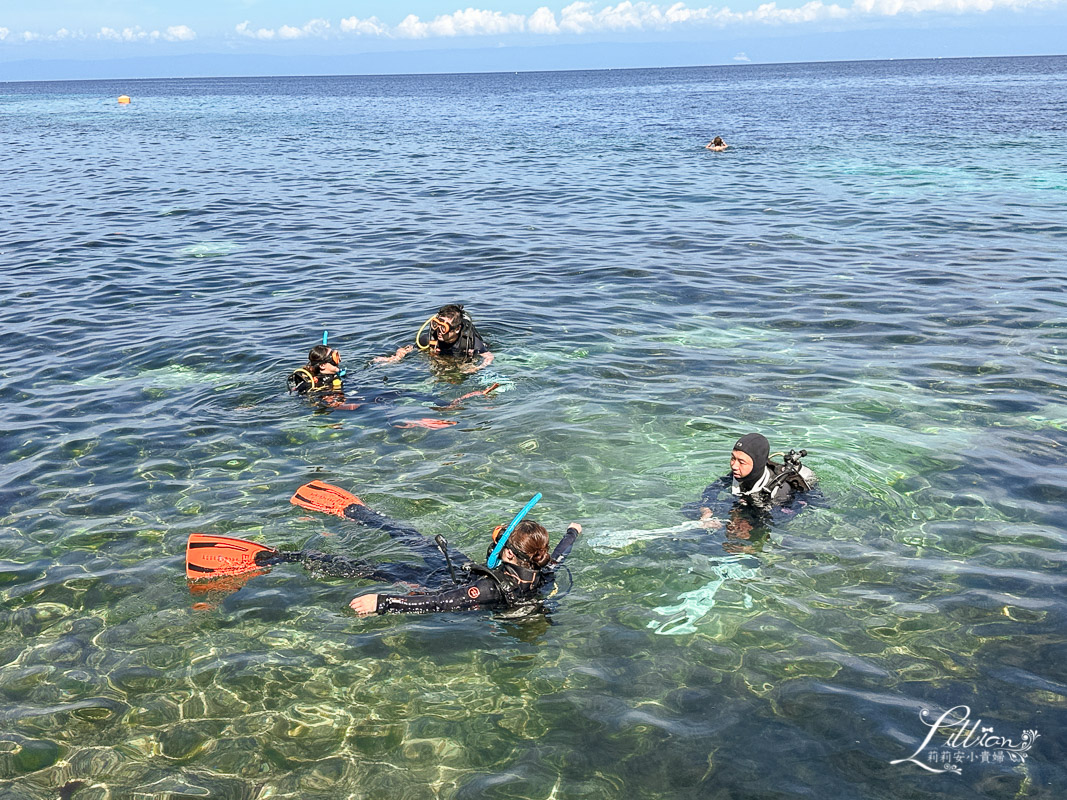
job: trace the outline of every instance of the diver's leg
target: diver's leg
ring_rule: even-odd
[[[395,521],[361,504],[354,504],[347,507],[343,513],[346,517],[366,526],[382,530],[398,541],[404,544],[423,558],[427,565],[434,571],[447,566],[445,558],[434,542],[423,535],[412,526]],[[456,549],[449,547],[448,554],[454,566],[458,567],[471,561],[468,557]]]
[[[385,583],[400,583],[422,587],[442,577],[441,570],[426,564],[392,563],[386,564],[371,564],[365,561],[335,554],[330,554],[314,551],[308,551],[294,554],[288,560],[299,561],[308,571],[318,576],[369,580]]]

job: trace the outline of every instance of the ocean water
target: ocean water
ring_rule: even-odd
[[[1067,541],[1067,57],[526,74],[0,84],[0,454],[0,794],[5,798],[922,798],[1060,798],[1067,787],[1067,653],[1064,545]],[[375,584],[318,577],[286,564],[230,593],[192,594],[183,574],[184,541],[196,530],[393,562],[411,555],[382,534],[290,506],[289,495],[312,478],[345,486],[378,510],[480,556],[491,530],[540,490],[535,516],[558,537],[572,519],[585,525],[550,616],[516,620],[490,614],[355,618],[346,601]],[[734,438],[762,430],[777,450],[804,447],[822,483],[819,501],[748,542],[691,526],[679,511],[726,469]],[[384,368],[369,361],[405,343],[440,303],[464,302],[497,355],[488,372],[472,376],[434,369],[420,355]],[[346,358],[349,389],[401,389],[400,401],[325,413],[285,394],[284,379],[325,330]],[[924,747],[933,719],[963,705],[978,733],[950,742],[960,709]],[[503,389],[446,412],[430,409],[426,394],[448,400],[496,381]],[[457,422],[443,429],[398,427],[423,416]],[[718,133],[732,145],[724,154],[702,149]]]

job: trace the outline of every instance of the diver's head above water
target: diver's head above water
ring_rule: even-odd
[[[329,375],[337,374],[340,370],[340,366],[341,360],[339,351],[326,345],[321,344],[315,346],[309,351],[308,360],[308,366],[314,369],[318,374]]]
[[[502,562],[533,569],[540,569],[548,564],[551,557],[549,551],[549,534],[543,526],[533,520],[524,520],[517,525],[509,536],[500,556]],[[490,553],[493,549],[504,530],[504,526],[499,526],[493,533],[493,543],[489,549]]]
[[[462,331],[464,319],[464,310],[462,305],[450,304],[441,307],[436,314],[430,321],[433,337],[436,341],[446,344],[454,344],[459,338]]]
[[[732,477],[739,482],[744,491],[757,483],[764,474],[770,454],[770,445],[766,437],[758,433],[748,433],[738,439],[733,448],[730,460],[730,466]]]

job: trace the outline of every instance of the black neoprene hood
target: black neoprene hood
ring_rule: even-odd
[[[750,473],[744,478],[739,480],[740,487],[747,492],[763,476],[768,460],[770,452],[769,440],[760,433],[750,433],[739,437],[732,450],[742,452],[750,456],[753,462],[753,467]]]

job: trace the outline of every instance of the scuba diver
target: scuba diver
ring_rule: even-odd
[[[308,354],[308,363],[295,371],[286,379],[289,393],[313,396],[316,405],[323,409],[348,411],[355,410],[367,403],[390,403],[405,397],[428,403],[438,410],[456,410],[462,402],[476,396],[487,396],[498,388],[499,384],[495,383],[485,389],[470,392],[451,401],[446,401],[430,395],[392,389],[369,390],[363,389],[354,394],[350,391],[346,400],[343,381],[347,371],[341,365],[341,357],[339,351],[327,345],[328,332],[324,331],[322,343],[313,347]],[[404,421],[394,427],[404,428],[440,428],[455,425],[455,421],[426,418]]]
[[[442,307],[422,325],[415,338],[415,344],[400,347],[393,355],[375,357],[374,363],[396,363],[417,348],[435,357],[451,358],[465,363],[461,370],[473,373],[490,365],[494,357],[478,332],[471,317],[461,304],[449,304]],[[481,360],[473,363],[476,358]]]
[[[306,394],[311,392],[330,391],[340,391],[343,385],[342,379],[346,371],[340,367],[341,360],[339,351],[326,345],[324,335],[324,343],[315,346],[309,351],[307,363],[287,377],[287,386],[290,393]]]
[[[234,578],[242,581],[263,573],[274,564],[299,561],[309,570],[326,576],[367,579],[412,585],[421,590],[405,595],[367,594],[354,598],[349,606],[361,616],[390,613],[421,613],[491,609],[504,609],[517,615],[544,610],[544,597],[554,585],[556,573],[566,559],[583,527],[573,522],[553,552],[548,552],[549,536],[540,524],[522,519],[542,495],[536,495],[508,525],[495,528],[485,567],[471,562],[460,552],[450,548],[443,536],[437,536],[432,542],[412,527],[398,523],[368,508],[359,498],[338,487],[315,480],[297,490],[290,502],[303,508],[346,518],[385,532],[420,555],[424,564],[372,564],[363,560],[312,551],[285,552],[241,539],[192,533],[187,543],[186,570],[192,591],[200,593],[211,587],[203,581],[215,579],[232,589]],[[451,577],[451,587],[439,586],[446,574]]]
[[[818,481],[812,471],[801,463],[800,459],[807,456],[807,450],[791,450],[783,455],[783,464],[771,460],[769,440],[760,433],[748,433],[737,440],[731,453],[730,466],[731,473],[712,486],[722,486],[729,481],[731,494],[743,502],[758,507],[780,506],[789,504],[797,494],[811,490]]]
[[[720,528],[724,523],[715,515],[727,516],[727,534],[740,530],[747,534],[769,522],[772,510],[793,511],[794,502],[800,495],[811,491],[818,484],[815,474],[800,462],[807,454],[807,450],[791,451],[782,455],[782,464],[772,460],[769,441],[760,433],[749,433],[740,437],[733,446],[730,461],[730,473],[708,486],[697,503],[688,504],[683,510],[690,516],[698,517],[705,528]],[[729,494],[722,498],[727,489]]]

